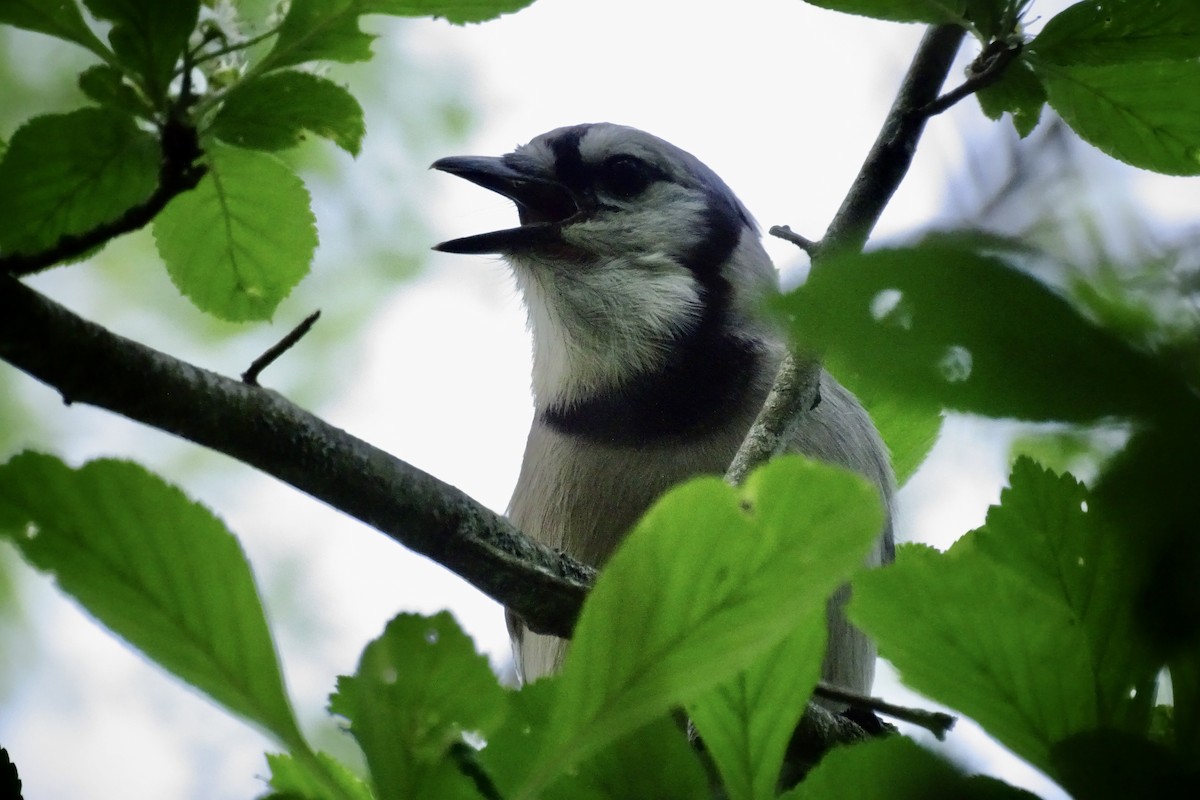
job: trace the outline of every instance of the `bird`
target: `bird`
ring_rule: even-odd
[[[764,299],[778,290],[778,277],[753,216],[720,177],[691,153],[640,129],[609,123],[587,123],[553,129],[501,156],[454,156],[438,159],[431,167],[505,196],[516,204],[518,226],[444,241],[433,249],[454,254],[499,255],[510,267],[527,313],[531,336],[534,415],[507,517],[523,533],[586,564],[600,568],[646,509],[671,486],[696,475],[724,473],[761,408],[789,344],[783,330],[759,310]],[[798,420],[787,449],[858,472],[879,488],[886,522],[867,564],[874,566],[892,560],[895,481],[886,447],[866,411],[853,394],[822,369],[818,404]],[[821,671],[824,681],[852,692],[868,693],[875,673],[875,646],[841,613],[849,590],[843,586],[829,604],[829,639]],[[560,669],[569,642],[530,631],[510,610],[506,615],[519,680],[529,682]]]

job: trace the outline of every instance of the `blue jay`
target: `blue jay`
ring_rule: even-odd
[[[500,254],[511,267],[526,307],[533,341],[532,384],[535,414],[508,517],[523,532],[588,564],[601,565],[649,505],[666,489],[689,476],[724,473],[764,401],[787,345],[782,332],[756,312],[761,299],[777,288],[777,276],[750,213],[720,178],[694,156],[657,137],[629,127],[604,123],[569,126],[545,133],[503,157],[445,157],[432,165],[515,201],[520,226],[447,241],[435,248],[453,254]],[[803,416],[790,444],[796,451],[855,470],[879,486],[888,521],[870,563],[891,560],[894,481],[884,444],[857,399],[828,374],[822,374],[819,406]],[[854,691],[868,692],[874,675],[875,647],[840,614],[845,590],[830,603],[830,638],[823,669],[824,680]],[[511,612],[507,618],[519,675],[527,682],[558,668],[565,653],[566,641],[532,633]]]

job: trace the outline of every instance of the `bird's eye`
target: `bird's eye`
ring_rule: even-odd
[[[598,184],[604,192],[616,198],[631,199],[642,193],[657,176],[652,167],[640,159],[630,156],[614,156],[603,161],[598,171]]]

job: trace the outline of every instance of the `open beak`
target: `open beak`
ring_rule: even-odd
[[[503,157],[455,156],[440,159],[432,164],[432,168],[458,176],[505,196],[517,205],[521,226],[451,240],[435,245],[434,250],[463,254],[510,254],[561,242],[560,232],[562,223],[579,214],[579,207],[568,190],[556,181],[516,168]]]

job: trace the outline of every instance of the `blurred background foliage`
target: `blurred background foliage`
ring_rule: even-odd
[[[349,88],[365,107],[368,145],[356,160],[322,140],[310,140],[282,156],[302,175],[312,196],[321,241],[310,273],[281,305],[271,324],[224,322],[197,310],[169,281],[147,229],[119,238],[84,263],[58,267],[33,277],[29,282],[76,312],[119,333],[225,375],[235,375],[312,311],[321,309],[322,318],[297,349],[268,369],[261,382],[316,413],[355,389],[357,367],[372,322],[423,268],[433,235],[424,199],[433,189],[428,164],[465,139],[474,121],[465,68],[444,56],[421,55],[402,22],[371,16],[363,27],[378,34],[373,61],[331,65],[321,74]],[[84,409],[68,413],[45,413],[57,399],[51,391],[10,369],[0,371],[0,461],[25,448],[52,451],[74,461],[94,452],[130,453],[198,496],[236,496],[246,485],[249,471],[189,443]],[[0,141],[7,141],[18,126],[35,115],[68,111],[89,104],[74,79],[95,58],[84,50],[58,40],[4,26],[0,30]],[[37,639],[21,594],[23,579],[31,577],[9,546],[0,547],[0,706],[16,693],[23,673],[38,660]],[[260,587],[276,615],[288,616],[282,627],[300,635],[322,624],[305,605],[304,572],[284,562],[259,569]],[[274,4],[268,0],[241,2],[243,16],[259,20]]]

